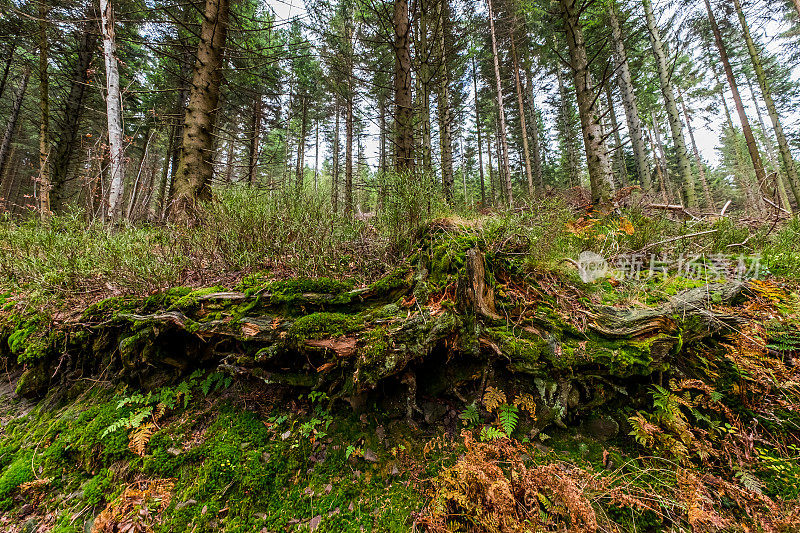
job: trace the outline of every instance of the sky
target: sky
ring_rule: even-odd
[[[718,152],[719,140],[722,131],[724,118],[722,115],[713,117],[702,117],[698,115],[692,118],[696,141],[702,158],[713,166],[719,165],[720,157]],[[776,54],[781,51],[781,43],[777,37],[785,30],[773,20],[763,23],[751,22],[751,32],[759,38],[763,37],[769,51]],[[279,22],[297,16],[304,16],[306,12],[303,0],[265,0],[266,4],[273,10]],[[372,166],[377,163],[377,141],[378,129],[375,123],[369,130],[372,139],[366,142],[365,152]],[[739,87],[747,109],[747,114],[754,129],[758,124],[758,118],[746,88]],[[783,118],[790,129],[800,123],[800,112],[794,112]],[[618,105],[617,114],[624,127],[624,113],[621,105]],[[733,113],[732,97],[729,88],[726,92],[726,97]],[[766,111],[762,105],[762,113],[769,129],[770,126]],[[671,15],[671,10],[662,10],[661,16],[665,18]],[[661,134],[668,135],[667,125],[663,124]],[[800,65],[795,70],[795,78],[800,79]],[[468,113],[470,122],[467,127],[473,127],[472,116]],[[313,155],[313,145],[305,156]],[[537,102],[541,109],[545,95],[542,95],[542,102]],[[738,127],[739,123],[734,113],[734,121]],[[654,4],[658,12],[658,0]],[[472,101],[472,93],[467,100]],[[686,135],[687,146],[690,140]]]

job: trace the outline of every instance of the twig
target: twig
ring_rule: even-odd
[[[649,244],[638,251],[641,252],[646,250],[652,247],[673,242],[684,239],[704,235],[718,232],[717,228],[712,230],[710,230],[679,236]]]

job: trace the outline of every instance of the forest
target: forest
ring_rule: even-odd
[[[0,530],[12,533],[253,532],[800,533],[800,0],[11,0],[0,0],[0,433]]]

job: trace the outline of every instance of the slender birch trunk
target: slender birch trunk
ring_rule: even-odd
[[[523,145],[523,156],[527,181],[529,197],[533,197],[534,186],[528,137],[522,86],[520,77],[518,59],[513,31],[511,36],[511,47],[515,80],[515,85],[519,110],[521,128]]]
[[[110,0],[100,0],[101,24],[106,75],[106,102],[109,148],[109,164],[110,184],[107,217],[111,220],[117,219],[121,213],[125,171],[121,90],[116,53],[116,47],[113,9]]]

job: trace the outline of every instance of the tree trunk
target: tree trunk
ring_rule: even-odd
[[[50,132],[49,123],[50,119],[49,104],[49,83],[48,64],[49,46],[47,33],[48,27],[48,6],[44,0],[40,0],[39,7],[39,43],[40,121],[39,150],[39,170],[38,183],[39,187],[38,206],[40,216],[44,218],[48,217],[51,211],[50,200],[51,181],[50,176]]]
[[[450,79],[448,65],[448,57],[446,43],[446,30],[449,25],[449,16],[447,0],[439,0],[437,4],[438,13],[440,64],[441,69],[438,102],[439,133],[440,143],[442,180],[445,199],[452,204],[454,196],[454,180],[452,134],[452,113],[450,97]]]
[[[796,10],[798,14],[798,17],[800,17],[800,0],[793,0],[793,3]]]
[[[568,96],[564,81],[563,74],[559,63],[556,68],[556,72],[559,89],[561,118],[563,130],[564,140],[567,150],[567,158],[570,187],[578,187],[580,184],[580,179],[578,175],[578,157],[575,151],[575,144],[572,135],[572,129],[569,115]]]
[[[738,88],[734,73],[727,53],[727,49],[722,39],[722,36],[712,9],[709,0],[704,1],[722,63],[740,120],[749,153],[755,172],[758,189],[766,194],[766,176],[762,161]]]
[[[303,97],[301,101],[301,129],[300,136],[298,140],[295,185],[295,192],[298,199],[303,192],[304,184],[305,157],[307,131],[308,111],[307,98]]]
[[[175,179],[175,198],[172,207],[175,218],[188,220],[193,217],[197,202],[211,199],[211,182],[213,175],[213,133],[220,93],[222,78],[223,54],[226,42],[229,8],[228,0],[206,0],[205,9],[189,98],[184,121],[184,132],[181,154]]]
[[[703,189],[706,207],[708,207],[715,211],[716,206],[712,196],[706,175],[704,165],[700,155],[694,134],[694,132],[685,99],[682,95],[679,95],[681,102],[686,124],[699,174],[701,185]]]
[[[611,26],[616,64],[618,71],[618,80],[624,106],[628,130],[640,185],[646,193],[652,188],[652,179],[638,109],[638,105],[621,30],[613,1],[608,8],[609,21]]]
[[[654,56],[655,56],[661,90],[665,101],[665,108],[670,129],[677,160],[680,184],[684,189],[688,207],[697,207],[697,201],[694,182],[688,152],[683,134],[680,117],[671,80],[671,71],[668,64],[665,50],[655,18],[653,11],[651,0],[642,0],[644,6],[649,34]]]
[[[486,196],[484,170],[483,166],[482,139],[478,93],[477,76],[477,72],[475,59],[473,55],[472,60],[473,82],[475,113],[475,120],[477,136],[479,171],[481,194],[481,203],[482,207],[486,207]]]
[[[123,127],[121,91],[116,53],[116,49],[113,8],[109,0],[100,0],[100,6],[102,21],[102,30],[106,76],[106,87],[107,91],[106,100],[109,147],[109,170],[111,179],[109,192],[107,217],[113,221],[120,215],[122,204],[125,168],[124,162]]]
[[[18,121],[29,79],[31,70],[30,66],[25,66],[20,84],[15,95],[8,121],[0,147],[0,181],[5,176],[12,144],[12,139],[16,131]],[[10,191],[10,188],[4,182],[3,188]]]
[[[759,84],[764,101],[775,133],[784,170],[796,201],[800,204],[800,178],[784,132],[782,123],[772,96],[770,85],[763,68],[762,62],[753,40],[739,0],[734,1],[747,45],[748,50]],[[800,0],[794,0],[795,7],[800,15]]]
[[[523,147],[523,156],[528,187],[528,193],[531,198],[533,195],[534,187],[533,176],[531,166],[531,160],[528,140],[528,136],[522,87],[519,70],[518,58],[515,43],[513,30],[510,37],[515,81],[515,85],[519,110]]]
[[[249,150],[248,173],[248,182],[250,186],[255,185],[256,179],[256,169],[258,164],[261,129],[263,99],[261,93],[257,93],[254,97],[251,121],[251,133]]]
[[[430,89],[431,79],[431,71],[429,62],[431,57],[428,40],[429,20],[427,11],[428,1],[420,1],[419,6],[419,15],[416,22],[417,26],[417,35],[416,42],[417,46],[416,55],[419,59],[419,72],[417,76],[417,98],[420,99],[422,160],[424,179],[429,180],[434,176],[432,156]]]
[[[508,157],[505,112],[504,107],[498,55],[493,11],[492,0],[487,0],[489,14],[490,29],[497,95],[497,100],[499,117],[500,141],[502,144],[502,164],[503,170],[500,175],[505,177],[504,182],[506,197],[509,207],[513,207],[514,203],[509,161]],[[498,155],[498,160],[500,159],[500,155]]]
[[[79,43],[76,61],[69,92],[64,110],[63,124],[58,135],[52,167],[52,184],[51,199],[53,211],[58,212],[63,210],[65,201],[72,192],[70,185],[70,169],[72,160],[78,141],[78,133],[81,117],[84,110],[84,101],[89,78],[88,73],[96,45],[97,34],[91,30],[91,26],[88,22],[84,27]]]
[[[414,162],[413,155],[414,142],[413,137],[413,106],[411,86],[412,82],[411,69],[410,42],[409,38],[410,32],[408,0],[394,0],[394,16],[393,20],[394,36],[395,70],[394,75],[395,109],[395,169],[398,174],[405,175],[413,171]],[[352,130],[352,120],[348,126]],[[352,215],[352,204],[350,211]]]
[[[613,189],[611,165],[602,135],[600,117],[596,105],[595,88],[592,83],[583,32],[579,18],[580,14],[576,0],[560,0],[567,43],[570,51],[570,62],[573,72],[589,173],[592,198],[594,203],[607,203],[611,198]]]

